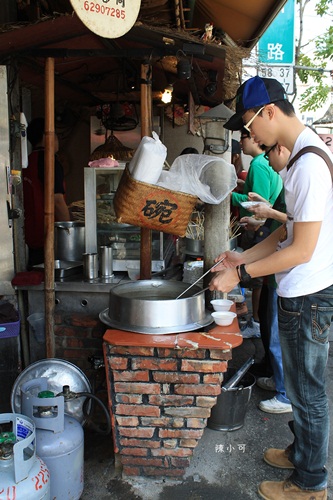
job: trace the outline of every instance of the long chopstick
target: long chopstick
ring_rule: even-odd
[[[175,298],[175,300],[179,299],[182,296],[191,288],[195,285],[203,278],[214,268],[218,265],[225,260],[226,257],[224,257],[221,259],[210,268],[200,277],[193,283],[180,294]]]

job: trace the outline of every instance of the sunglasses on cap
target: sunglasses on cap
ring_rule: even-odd
[[[264,158],[269,161],[269,154],[276,148],[277,144],[274,145],[267,150],[266,151],[264,155]]]

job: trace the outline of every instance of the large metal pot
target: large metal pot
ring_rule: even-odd
[[[70,221],[68,222],[55,222],[55,259],[67,261],[82,261],[82,255],[85,251],[85,226],[83,222]]]
[[[109,296],[109,308],[99,314],[101,321],[108,325],[120,329],[140,333],[158,335],[193,331],[209,324],[213,321],[211,315],[205,309],[204,293],[195,294],[201,291],[200,287],[194,286],[185,294],[176,301],[176,297],[190,285],[177,281],[145,280],[125,283],[111,288]]]

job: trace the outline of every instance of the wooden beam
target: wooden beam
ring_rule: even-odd
[[[45,295],[45,326],[46,348],[46,358],[55,358],[54,321],[55,295],[54,286],[54,172],[55,150],[54,102],[54,58],[47,58],[45,68],[45,163],[44,168],[45,172],[44,189],[44,229],[45,233],[44,248],[44,267],[45,275],[44,279]]]

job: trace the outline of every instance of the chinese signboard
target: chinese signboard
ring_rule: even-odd
[[[122,36],[130,30],[136,21],[140,10],[141,0],[70,0],[73,8],[77,15],[86,27],[98,35],[107,38],[118,38]]]
[[[288,0],[282,9],[269,27],[260,39],[258,44],[259,54],[258,53],[259,62],[266,64],[286,65],[294,63],[294,6],[295,0]]]

